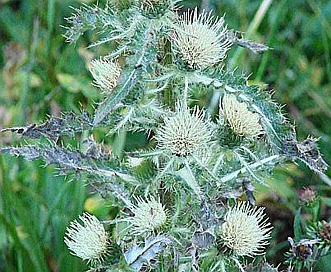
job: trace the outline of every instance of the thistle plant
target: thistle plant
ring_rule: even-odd
[[[266,91],[257,86],[248,84],[247,77],[227,68],[227,53],[238,45],[257,53],[267,50],[267,46],[246,40],[234,30],[228,28],[224,17],[219,18],[211,12],[195,9],[181,13],[176,0],[146,0],[142,1],[115,1],[104,7],[83,5],[68,18],[64,36],[68,42],[75,43],[86,30],[93,30],[95,40],[88,46],[94,53],[107,52],[104,56],[96,56],[88,65],[93,80],[92,84],[103,94],[103,100],[97,101],[93,114],[83,109],[81,114],[64,113],[62,117],[51,117],[43,123],[5,129],[1,132],[15,132],[28,140],[21,147],[2,147],[0,152],[24,157],[30,160],[41,158],[48,164],[56,164],[63,174],[74,172],[105,199],[110,199],[119,211],[114,219],[102,222],[86,212],[68,226],[64,241],[72,254],[86,261],[93,271],[278,271],[262,258],[270,242],[273,227],[269,221],[263,207],[255,206],[254,183],[262,183],[277,164],[300,160],[316,173],[321,174],[328,168],[319,151],[316,138],[310,137],[301,142],[297,140],[294,126],[283,114],[281,108]],[[291,269],[314,254],[314,247],[318,246],[321,253],[313,258],[328,254],[330,245],[330,224],[317,220],[306,240],[290,241],[289,265]],[[108,145],[95,141],[93,136],[100,130],[107,130],[107,138],[120,138],[123,143],[131,141],[130,135],[144,135],[144,142],[133,149],[117,145],[115,140]],[[67,136],[76,140],[80,145],[70,147]],[[303,260],[298,252],[303,247],[307,247]]]

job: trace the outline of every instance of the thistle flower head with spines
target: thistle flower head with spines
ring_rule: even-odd
[[[96,217],[87,213],[84,213],[78,217],[82,223],[80,223],[76,220],[72,221],[67,229],[66,234],[64,241],[71,253],[76,256],[92,264],[98,264],[102,263],[105,259],[105,257],[109,254],[110,244],[109,238],[106,231],[105,231],[104,227]]]
[[[155,199],[155,198],[151,196],[145,200],[140,197],[135,197],[137,204],[135,206],[133,203],[130,209],[134,214],[134,216],[127,219],[129,223],[133,234],[138,235],[149,235],[156,231],[159,231],[166,225],[168,217],[167,212],[162,204],[159,199]]]
[[[167,10],[171,9],[172,1],[170,0],[136,0],[137,4],[139,5],[143,15],[148,17],[151,18],[159,18],[163,16],[166,12]]]
[[[139,0],[141,1],[137,1],[141,4],[142,8],[146,10],[146,9],[151,10],[155,9],[155,7],[159,5],[166,4],[170,1],[166,0]]]
[[[205,119],[205,112],[195,107],[192,112],[184,105],[178,102],[176,104],[176,110],[175,114],[164,118],[164,123],[156,132],[155,138],[158,144],[158,148],[168,151],[173,155],[184,157],[195,154],[204,153],[208,149],[212,142],[212,126],[210,121]]]
[[[173,38],[174,51],[190,69],[203,69],[214,65],[222,61],[226,56],[227,51],[229,50],[232,44],[228,38],[228,31],[223,18],[215,18],[215,20],[209,11],[209,13],[204,10],[199,16],[198,11],[196,7],[193,11],[188,11],[183,14],[180,19],[180,22]]]
[[[235,95],[231,94],[224,94],[220,102],[220,114],[221,114],[235,135],[253,138],[263,134],[263,129],[259,122],[260,118],[258,114],[250,111],[247,106],[246,103],[238,101]]]
[[[270,237],[270,232],[272,228],[265,217],[263,212],[264,208],[253,207],[247,202],[242,202],[229,209],[225,215],[224,219],[225,221],[221,226],[218,235],[220,239],[220,246],[225,251],[230,251],[235,256],[247,256],[252,257],[256,255],[263,255],[265,251],[265,246],[269,243],[267,241]]]
[[[89,66],[89,69],[94,79],[94,85],[101,89],[102,90],[104,94],[109,94],[117,84],[118,79],[121,73],[121,69],[119,65],[116,60],[110,60],[103,58],[99,58],[101,59],[96,59],[92,60]]]

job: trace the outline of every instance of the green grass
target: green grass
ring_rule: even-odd
[[[70,14],[69,6],[77,3],[73,1],[8,1],[4,3],[0,2],[0,48],[9,44],[9,53],[18,56],[11,65],[3,49],[0,54],[0,64],[2,75],[0,82],[0,127],[23,125],[27,123],[39,122],[45,119],[47,115],[58,115],[62,112],[72,110],[78,112],[82,106],[87,107],[93,104],[91,100],[82,94],[81,84],[74,90],[69,90],[58,82],[59,75],[63,74],[65,79],[70,75],[82,75],[77,81],[90,82],[85,66],[84,59],[77,52],[78,47],[67,45],[61,35],[63,31],[60,26],[64,24],[63,18]],[[69,222],[82,213],[87,194],[87,189],[84,185],[84,180],[72,175],[67,179],[62,176],[57,176],[57,171],[52,167],[43,168],[43,162],[27,162],[20,159],[1,155],[0,160],[0,249],[0,271],[81,271],[86,269],[85,265],[77,258],[70,255],[63,241],[65,229]],[[1,134],[0,141],[2,146],[7,145],[14,140],[9,134]]]
[[[321,137],[319,145],[326,161],[331,162],[330,140],[331,132],[331,23],[329,19],[331,12],[331,1],[289,0],[273,1],[264,14],[255,16],[263,1],[237,0],[202,1],[221,15],[226,14],[228,27],[248,32],[249,38],[266,44],[273,49],[259,56],[238,48],[229,53],[233,65],[250,76],[251,81],[262,85],[267,84],[266,90],[275,90],[275,99],[282,104],[286,104],[284,111],[289,112],[288,116],[297,126],[298,137],[300,141],[310,134]],[[44,121],[47,115],[56,115],[71,110],[78,112],[82,108],[92,109],[94,100],[98,100],[98,94],[87,89],[91,78],[85,66],[86,60],[90,57],[85,48],[87,35],[75,46],[66,44],[62,36],[63,30],[60,26],[65,24],[63,18],[71,14],[70,5],[78,5],[77,1],[57,0],[36,0],[8,1],[0,0],[0,49],[9,44],[11,51],[19,56],[11,66],[2,49],[0,53],[0,68],[2,76],[0,80],[0,128]],[[51,167],[44,168],[42,162],[27,162],[20,159],[2,155],[0,159],[0,271],[82,271],[87,268],[79,259],[70,255],[63,242],[63,236],[69,221],[77,217],[85,208],[99,210],[101,205],[101,219],[107,218],[108,209],[103,207],[102,201],[95,204],[94,199],[89,193],[89,188],[84,187],[84,178],[73,175],[66,179],[62,176],[56,176],[57,170]],[[295,198],[298,189],[304,186],[314,186],[323,197],[331,197],[330,187],[317,175],[310,172],[305,166],[288,164],[285,169],[279,169],[268,182],[270,187],[258,187],[259,203],[266,205],[274,225],[277,245],[269,252],[268,256],[278,262],[283,259],[280,253],[288,249],[286,234],[293,235],[290,228],[298,205]],[[0,136],[1,146],[18,142],[8,134],[3,132]],[[323,205],[321,219],[330,220],[330,203]],[[320,261],[319,271],[326,271],[331,258],[325,258]],[[192,7],[201,1],[183,1],[183,3]],[[282,216],[273,212],[282,211]]]
[[[62,177],[54,177],[54,170],[50,167],[46,169],[41,168],[41,163],[30,163],[21,161],[17,162],[17,159],[4,156],[0,162],[2,176],[1,193],[1,235],[3,238],[2,245],[4,250],[2,260],[4,271],[47,271],[52,270],[63,271],[75,271],[82,268],[81,264],[71,257],[68,253],[62,239],[67,222],[77,215],[81,213],[85,197],[85,189],[80,182],[64,182]],[[56,267],[62,264],[58,270]]]

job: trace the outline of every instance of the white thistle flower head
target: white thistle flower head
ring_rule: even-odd
[[[220,231],[218,235],[220,239],[221,246],[227,251],[229,251],[236,256],[247,256],[251,257],[255,255],[260,255],[264,254],[264,247],[268,244],[268,240],[270,237],[270,232],[272,228],[263,214],[264,208],[253,207],[247,202],[242,202],[229,209],[225,215],[224,219],[225,221],[221,226]]]
[[[132,233],[138,235],[147,235],[159,230],[166,225],[167,219],[167,213],[165,209],[161,203],[153,197],[149,197],[146,201],[139,197],[136,197],[137,204],[130,207],[131,211],[135,214],[133,217],[128,218],[128,222],[130,223],[132,229]]]
[[[71,253],[72,254],[79,257],[84,260],[87,260],[88,263],[97,264],[102,263],[109,252],[110,244],[109,239],[104,227],[96,217],[87,213],[83,213],[83,214],[79,216],[81,223],[76,220],[72,221],[67,229],[66,234],[64,241]]]
[[[187,11],[181,16],[179,26],[175,33],[173,43],[174,41],[174,50],[190,69],[204,69],[222,61],[226,56],[227,51],[231,48],[232,43],[228,38],[228,31],[223,18],[218,18],[214,19],[210,11],[209,13],[204,10],[199,16],[198,11],[196,7],[193,11]]]
[[[94,84],[99,88],[106,94],[112,91],[113,89],[117,84],[117,82],[121,72],[121,69],[117,61],[113,60],[104,59],[100,58],[101,59],[96,59],[92,60],[89,66],[89,69],[94,79]]]
[[[246,103],[238,101],[235,95],[231,94],[225,94],[222,98],[220,102],[220,112],[224,117],[224,118],[235,135],[249,137],[253,138],[263,133],[262,127],[259,123],[260,118],[258,114],[250,112],[247,107]]]
[[[158,143],[158,148],[168,151],[173,155],[185,157],[190,155],[202,153],[211,145],[212,133],[212,127],[209,121],[205,120],[205,112],[195,107],[192,112],[186,107],[177,102],[175,115],[164,117],[164,125],[157,130],[155,138]]]

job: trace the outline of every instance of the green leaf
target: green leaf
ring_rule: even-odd
[[[124,82],[119,84],[113,91],[112,94],[99,104],[97,109],[96,110],[94,118],[94,125],[97,125],[102,122],[105,118],[113,109],[129,92],[133,86],[134,76],[137,70],[133,70],[130,74],[122,76],[119,81],[123,80]]]
[[[293,226],[294,228],[294,235],[295,239],[301,239],[303,235],[303,233],[301,223],[301,206],[296,212],[295,214]]]
[[[186,161],[185,167],[184,167],[177,171],[176,172],[187,184],[198,196],[201,196],[202,192],[200,187],[196,179],[193,174],[191,169],[187,162]]]
[[[125,253],[125,258],[128,265],[135,271],[140,271],[144,263],[148,262],[152,259],[155,258],[156,255],[164,250],[164,246],[172,244],[171,240],[165,236],[161,235],[158,236],[149,238],[145,241],[145,245],[142,247],[140,247],[135,244],[126,252]]]

